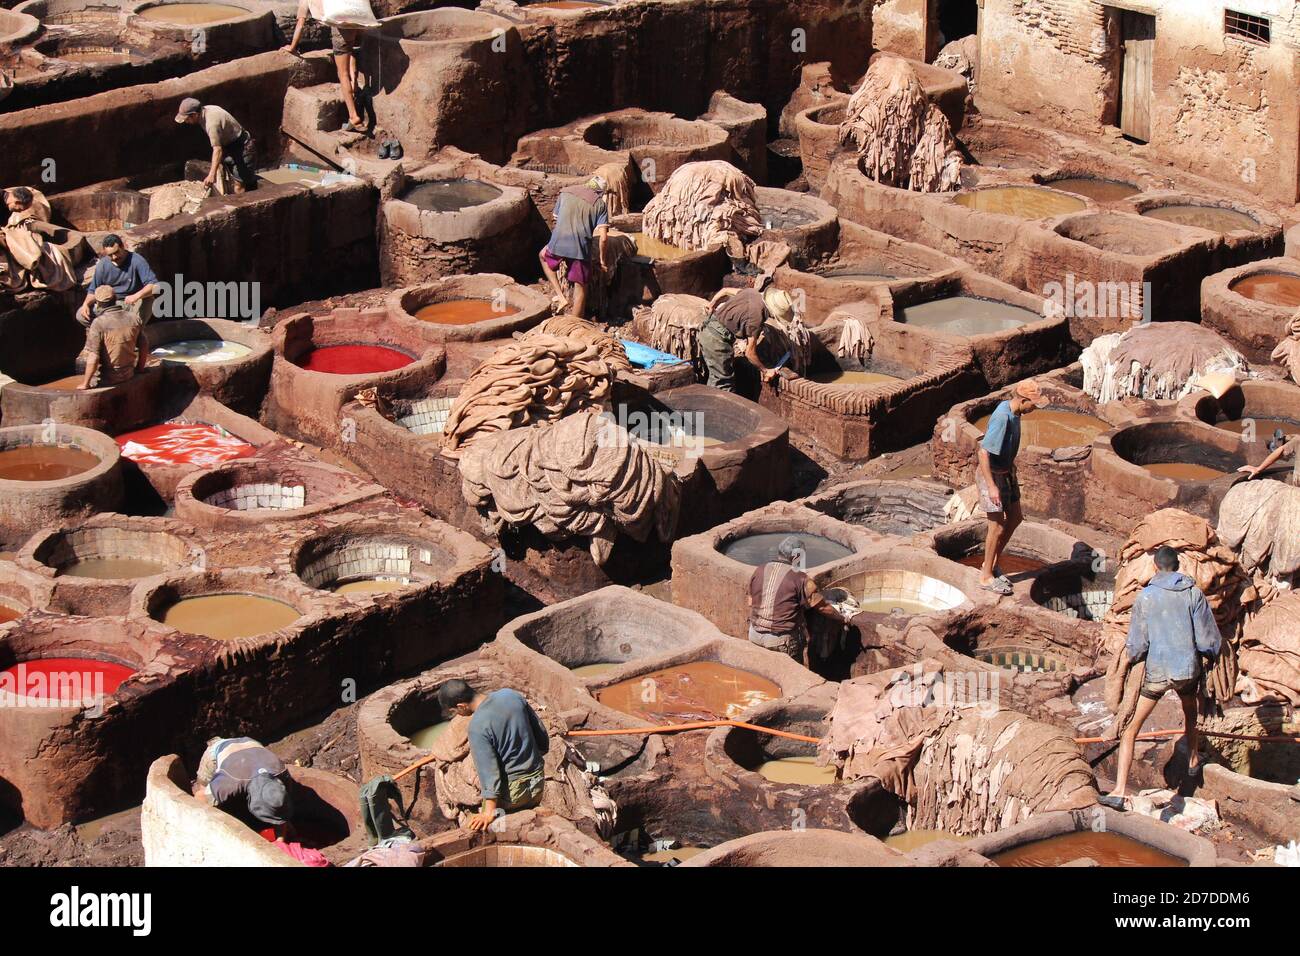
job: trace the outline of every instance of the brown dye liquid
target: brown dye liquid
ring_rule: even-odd
[[[508,306],[498,309],[491,300],[477,299],[464,299],[432,303],[421,308],[416,313],[414,317],[422,321],[445,325],[462,326],[501,318],[519,313],[519,309]]]
[[[1007,850],[992,857],[993,861],[1002,867],[1056,867],[1084,857],[1104,867],[1182,867],[1187,865],[1184,860],[1132,839],[1112,832],[1081,831],[1047,838]]]
[[[501,189],[480,181],[463,178],[453,179],[419,183],[402,195],[401,199],[422,209],[437,212],[451,212],[487,203],[501,195]]]
[[[679,259],[690,254],[691,250],[684,249],[664,242],[641,232],[630,233],[636,245],[637,255],[657,260],[674,260]]]
[[[1167,462],[1165,463],[1148,463],[1141,466],[1148,471],[1158,476],[1183,481],[1207,481],[1222,477],[1226,472],[1198,464],[1186,462]]]
[[[84,379],[84,375],[78,374],[64,376],[36,386],[38,389],[45,390],[73,391],[77,389]]]
[[[968,835],[961,835],[935,830],[908,830],[901,833],[888,836],[882,840],[886,845],[903,853],[908,853],[940,840],[950,840],[958,842],[966,842],[972,838]]]
[[[170,3],[149,7],[139,12],[139,16],[147,20],[172,24],[189,25],[209,24],[234,19],[245,15],[251,12],[243,8],[225,4],[205,3]]]
[[[411,744],[420,749],[429,749],[435,741],[445,734],[450,727],[452,721],[448,720],[436,723],[428,727],[418,730],[409,737]]]
[[[571,673],[577,677],[584,678],[597,677],[612,671],[621,665],[616,663],[602,662],[576,666],[570,669]]]
[[[722,548],[724,556],[741,563],[754,567],[773,561],[779,560],[778,549],[782,541],[793,535],[801,540],[804,551],[804,566],[811,568],[848,557],[854,551],[840,543],[822,536],[792,531],[776,531],[751,534],[730,542]]]
[[[256,176],[270,183],[277,184],[294,183],[309,184],[320,183],[324,178],[326,174],[325,170],[289,164],[265,170],[259,170]]]
[[[137,558],[90,558],[74,562],[62,568],[60,572],[61,576],[70,576],[106,580],[117,580],[143,578],[162,573],[166,570],[166,565],[161,562]]]
[[[1136,185],[1120,181],[1082,177],[1071,177],[1053,181],[1049,184],[1051,188],[1092,199],[1099,202],[1112,202],[1136,195],[1140,190]]]
[[[1142,212],[1143,216],[1182,225],[1195,227],[1214,232],[1224,233],[1241,230],[1254,231],[1259,228],[1259,223],[1251,217],[1235,210],[1218,207],[1201,206],[1185,204],[1155,207]]]
[[[400,590],[408,586],[406,582],[390,579],[367,579],[344,583],[332,589],[335,593],[344,594],[369,594],[389,592]]]
[[[807,785],[829,785],[837,782],[835,766],[818,766],[816,756],[802,756],[776,759],[763,762],[756,770],[762,776],[773,783]]]
[[[230,640],[261,635],[288,626],[300,617],[299,611],[291,606],[275,599],[251,594],[229,593],[184,598],[167,608],[162,618],[162,622],[183,632],[202,635],[219,640]]]
[[[897,609],[908,615],[932,612],[939,609],[918,600],[897,598],[881,599],[862,601],[860,605],[861,611],[879,614],[890,615]]]
[[[1282,419],[1256,418],[1246,416],[1241,419],[1221,421],[1215,424],[1217,428],[1240,435],[1244,431],[1247,421],[1253,422],[1254,432],[1257,439],[1264,440],[1272,437],[1275,431],[1280,429],[1286,437],[1300,434],[1300,423]]]
[[[1039,187],[1015,186],[1005,186],[959,194],[954,200],[957,204],[975,211],[1005,215],[1028,220],[1053,217],[1086,209],[1086,204],[1079,199]]]
[[[679,863],[705,852],[708,848],[696,846],[684,846],[665,850],[651,851],[641,854],[639,858],[644,862],[662,864],[675,861]]]
[[[1265,272],[1246,276],[1232,283],[1230,289],[1243,297],[1266,304],[1292,309],[1300,308],[1300,276],[1291,274]]]
[[[1048,408],[1031,410],[1021,415],[1021,440],[1023,445],[1031,445],[1052,449],[1090,444],[1097,436],[1112,428],[1109,424],[1095,417],[1080,413]],[[973,424],[982,434],[986,432],[992,414],[981,417]]]
[[[0,624],[8,623],[22,616],[23,611],[4,604],[0,602]]]
[[[1049,567],[1049,563],[1004,551],[1000,557],[998,567],[1006,574],[1032,574]],[[983,549],[958,559],[958,563],[969,567],[978,568],[982,567],[985,555]]]
[[[32,445],[0,451],[0,479],[14,481],[49,481],[65,479],[86,472],[100,464],[100,459],[91,453],[67,446],[41,445]]]
[[[858,370],[833,369],[815,372],[808,377],[813,381],[824,384],[831,384],[845,386],[869,386],[902,381],[900,377],[870,371]]]
[[[969,296],[953,296],[905,307],[898,321],[924,328],[929,328],[952,335],[965,336],[1002,332],[1042,320],[1043,316],[1035,312],[1006,303]]]
[[[597,691],[596,696],[602,705],[651,723],[666,723],[734,718],[753,705],[779,698],[782,692],[775,683],[755,674],[715,662],[698,661],[656,671],[626,680]]]

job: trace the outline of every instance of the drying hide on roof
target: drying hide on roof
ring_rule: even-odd
[[[1300,706],[1300,591],[1283,591],[1261,611],[1249,618],[1244,628],[1238,652],[1238,657],[1242,673],[1238,683],[1238,690],[1246,704],[1253,704],[1270,698],[1286,702],[1293,706]]]
[[[727,162],[716,160],[688,163],[676,168],[661,190],[646,206],[643,215],[643,232],[651,237],[683,249],[700,250],[723,245],[731,257],[737,259],[744,258],[746,245],[757,238],[763,230],[753,180]]]
[[[1285,366],[1294,382],[1300,385],[1300,311],[1288,321],[1285,336],[1271,354],[1271,360]]]
[[[1223,338],[1211,330],[1190,322],[1153,322],[1134,326],[1125,332],[1099,336],[1082,352],[1083,390],[1099,402],[1104,403],[1132,396],[1147,399],[1180,399],[1196,388],[1202,376],[1216,372],[1248,372],[1248,365],[1244,357]]]
[[[6,225],[0,228],[0,266],[4,267],[2,275],[3,287],[12,292],[46,289],[57,292],[72,289],[78,284],[68,251],[54,242],[55,233],[61,231],[50,223],[51,209],[42,192],[32,189],[33,200],[25,211],[9,213]]]
[[[881,56],[872,64],[862,82],[850,97],[838,135],[841,146],[854,149],[861,157],[861,168],[869,178],[886,185],[923,192],[943,192],[958,189],[962,162],[949,122],[944,114],[930,103],[915,72],[907,62],[898,57]]]
[[[555,419],[579,410],[600,406],[609,396],[613,373],[596,346],[573,339],[538,333],[502,345],[469,376],[451,408],[444,430],[443,455],[455,459],[476,441],[490,434]]]
[[[505,526],[531,525],[554,542],[586,536],[594,562],[604,565],[620,532],[642,543],[654,532],[663,543],[671,540],[680,505],[680,483],[675,473],[608,417],[590,409],[573,414],[553,424],[531,426],[481,438],[460,456],[463,494],[467,502],[485,516],[486,529],[495,535]]]
[[[571,315],[559,315],[547,318],[523,336],[524,341],[540,335],[549,335],[572,339],[586,345],[595,347],[600,357],[613,372],[632,372],[632,365],[620,340],[593,322]]]
[[[1217,532],[1223,543],[1237,552],[1245,572],[1280,581],[1292,579],[1300,570],[1300,488],[1278,480],[1261,479],[1239,482],[1230,489],[1221,503]]]
[[[1119,737],[1132,718],[1145,670],[1145,661],[1130,662],[1125,647],[1133,606],[1138,595],[1157,573],[1152,556],[1159,547],[1167,545],[1179,551],[1179,570],[1193,579],[1205,595],[1223,639],[1221,652],[1206,676],[1203,691],[1210,700],[1222,704],[1233,696],[1239,670],[1235,651],[1245,608],[1259,599],[1258,592],[1230,549],[1223,544],[1206,520],[1178,509],[1164,509],[1154,512],[1137,525],[1121,549],[1114,589],[1114,600],[1104,620],[1100,651],[1110,657],[1106,680],[1106,705],[1115,717],[1107,732],[1110,737]]]
[[[1083,808],[1095,804],[1097,795],[1093,772],[1069,734],[1014,712],[999,709],[987,696],[972,692],[966,679],[946,675],[940,662],[928,659],[915,666],[842,682],[822,751],[843,767],[843,778],[874,779],[906,803],[908,828],[935,829],[961,834],[988,833],[1022,821],[1036,813]]]

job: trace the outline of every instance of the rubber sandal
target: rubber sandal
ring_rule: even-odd
[[[1003,580],[996,579],[986,584],[980,584],[978,588],[1003,596],[1011,595],[1013,591],[1010,584]]]
[[[1098,802],[1102,805],[1110,808],[1122,811],[1128,811],[1131,807],[1131,798],[1126,796],[1105,795],[1100,797]]]
[[[359,127],[354,125],[351,121],[345,121],[341,127],[341,131],[346,132],[359,132],[361,131]]]

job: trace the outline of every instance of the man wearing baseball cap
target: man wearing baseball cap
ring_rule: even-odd
[[[997,566],[1001,555],[1015,530],[1023,520],[1018,482],[1015,471],[1015,459],[1019,451],[1021,434],[1020,416],[1029,410],[1046,406],[1047,402],[1036,381],[1030,379],[1018,383],[1013,390],[1012,397],[999,403],[992,414],[985,434],[979,445],[976,482],[982,508],[988,519],[983,564],[980,575],[980,587],[1001,595],[1012,594],[1010,582]]]
[[[182,100],[175,119],[178,124],[202,126],[208,137],[212,150],[211,166],[203,185],[212,189],[224,162],[231,165],[237,178],[236,192],[249,191],[257,188],[257,179],[254,169],[255,155],[252,137],[230,113],[218,106],[202,104],[193,97]]]
[[[83,379],[78,388],[82,390],[125,383],[146,366],[150,352],[143,330],[143,324],[138,314],[122,307],[112,286],[104,284],[97,286],[92,295],[96,314],[89,326],[83,351],[85,366]]]

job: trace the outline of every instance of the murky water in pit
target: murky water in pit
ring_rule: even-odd
[[[290,625],[301,616],[297,609],[281,601],[253,594],[227,593],[184,598],[168,607],[161,618],[163,623],[186,633],[203,635],[219,640],[231,640],[265,634]]]
[[[734,718],[756,704],[776,699],[780,696],[780,688],[773,682],[755,674],[712,661],[697,661],[637,676],[597,691],[596,696],[601,704],[651,723],[667,723]]]
[[[60,480],[76,476],[92,469],[100,464],[100,459],[91,453],[67,446],[45,445],[31,445],[0,451],[0,480],[21,481],[47,481]]]
[[[1001,867],[1055,867],[1082,858],[1092,859],[1102,867],[1186,867],[1186,861],[1114,832],[1081,831],[1057,836],[1021,845],[991,857]]]
[[[741,563],[755,567],[779,559],[778,547],[787,537],[796,536],[801,540],[804,551],[804,567],[811,568],[847,557],[853,553],[852,549],[823,536],[795,531],[758,532],[729,542],[722,549],[725,556]]]

